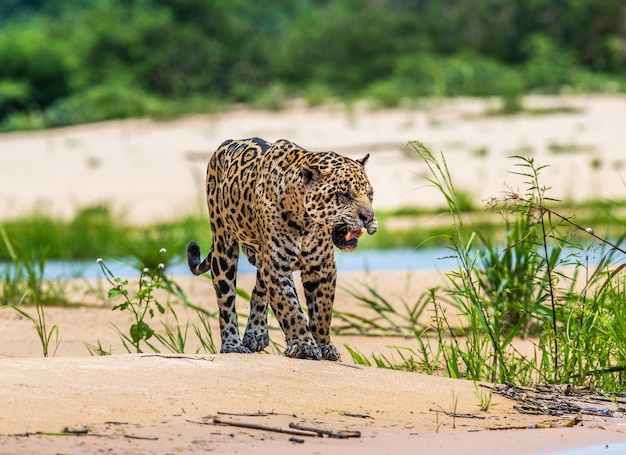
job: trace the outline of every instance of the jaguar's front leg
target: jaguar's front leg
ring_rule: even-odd
[[[251,296],[250,303],[250,311],[248,320],[243,339],[243,345],[253,352],[258,352],[264,350],[269,344],[269,339],[267,319],[267,291],[258,270],[257,275],[256,283]]]
[[[322,359],[322,353],[311,333],[307,319],[299,303],[292,274],[291,272],[272,276],[269,280],[268,287],[269,300],[275,315],[282,329],[285,336],[287,346],[284,352],[287,357],[306,359],[318,360]]]
[[[320,267],[310,268],[303,269],[301,276],[308,309],[310,329],[313,336],[320,348],[322,357],[325,360],[337,361],[341,358],[338,350],[331,342],[330,331],[336,283],[336,269],[334,257],[330,256]]]

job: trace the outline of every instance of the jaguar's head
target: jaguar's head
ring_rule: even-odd
[[[334,245],[343,251],[354,251],[358,246],[358,241],[365,229],[370,235],[377,231],[377,223],[372,206],[373,198],[373,190],[365,172],[365,164],[370,156],[368,155],[358,161],[330,152],[311,152],[312,159],[302,165],[301,170],[302,179],[305,185],[305,205],[308,216],[318,223],[328,227],[332,236]]]

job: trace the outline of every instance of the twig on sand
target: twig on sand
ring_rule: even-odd
[[[430,408],[429,411],[438,413],[442,413],[450,417],[459,418],[480,419],[486,419],[484,418],[486,417],[473,414],[452,412],[443,410],[434,409]]]
[[[61,436],[66,437],[70,436],[79,437],[102,437],[107,438],[112,437],[109,435],[92,433],[87,430],[86,431],[80,430],[71,430],[69,431],[42,431],[30,432],[7,434],[0,434],[0,437],[14,437],[25,438],[33,436]]]
[[[560,428],[570,428],[578,425],[583,422],[582,414],[580,413],[568,420],[564,423],[537,423],[523,426],[521,425],[510,426],[500,427],[487,427],[486,430],[506,430],[529,429],[537,429]]]
[[[213,418],[212,422],[206,422],[187,420],[189,422],[204,425],[210,425],[212,424],[238,427],[242,428],[253,429],[301,436],[310,436],[314,437],[321,436],[317,433],[308,431],[297,430],[289,428],[270,426],[261,424],[245,422],[240,422],[229,420],[224,420],[217,418]]]
[[[144,353],[146,354],[141,354],[140,358],[156,357],[166,359],[181,359],[190,360],[211,361],[215,361],[215,356],[199,355],[172,354],[152,353]]]
[[[133,435],[125,434],[124,437],[128,439],[144,440],[155,441],[159,439],[158,437],[148,437]]]
[[[72,435],[87,435],[90,431],[89,429],[84,427],[82,428],[75,428],[65,427],[62,432],[62,433]]]
[[[232,416],[243,417],[264,417],[272,415],[284,415],[294,417],[298,417],[294,414],[282,413],[284,414],[273,412],[274,411],[266,412],[261,411],[250,413],[240,413],[230,412],[218,411],[217,414],[220,415]]]
[[[319,437],[327,436],[333,438],[340,438],[340,439],[361,437],[361,433],[358,431],[345,430],[339,431],[331,431],[313,427],[305,426],[295,423],[290,423],[289,428],[266,425],[248,422],[242,422],[230,420],[225,420],[215,417],[211,422],[207,422],[187,420],[189,422],[204,425],[208,425],[212,424],[230,426],[274,432],[298,436]]]
[[[332,431],[326,430],[313,427],[306,426],[294,423],[290,423],[289,426],[291,428],[304,431],[308,431],[316,433],[320,436],[326,435],[331,438],[337,438],[341,439],[350,438],[357,438],[361,436],[361,432],[352,430]]]
[[[347,412],[348,411],[341,411],[340,414],[347,417],[352,417],[366,419],[375,419],[371,416],[366,414]]]

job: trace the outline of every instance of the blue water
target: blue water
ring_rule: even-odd
[[[343,253],[337,250],[335,256],[339,272],[388,271],[447,270],[458,267],[457,260],[453,251],[447,248],[425,248],[423,249],[372,250],[360,250],[349,253]],[[57,261],[51,260],[46,263],[44,278],[49,279],[92,278],[102,277],[102,272],[94,257],[94,261]],[[137,268],[129,261],[105,259],[106,263],[116,277],[130,277],[138,275]],[[181,262],[168,265],[166,272],[171,275],[186,275],[190,274],[186,264]],[[239,274],[254,274],[255,270],[242,254],[239,263]],[[597,253],[586,259],[592,266],[596,264],[604,254]],[[569,257],[569,255],[580,254],[580,250],[566,250],[561,257]],[[7,264],[0,263],[0,279]],[[623,261],[623,257],[618,260]]]
[[[456,259],[451,257],[452,251],[443,247],[438,249],[400,250],[363,250],[350,253],[337,252],[335,256],[339,272],[353,272],[374,270],[382,271],[446,270],[456,266]],[[94,259],[93,261],[76,262],[58,261],[51,260],[46,263],[45,274],[45,279],[94,278],[102,277],[101,269]],[[138,275],[138,271],[130,262],[121,260],[110,260],[105,258],[106,264],[116,277],[130,277]],[[170,275],[186,275],[190,274],[186,264],[182,263],[169,264],[166,271]],[[255,274],[255,270],[242,255],[239,262],[239,274]]]

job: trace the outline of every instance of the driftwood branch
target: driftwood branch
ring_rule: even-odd
[[[290,423],[288,427],[299,430],[312,432],[316,433],[320,436],[326,435],[327,436],[333,438],[343,439],[348,438],[357,438],[361,436],[361,432],[357,431],[346,430],[342,431],[331,431],[313,427],[306,426],[294,423]]]
[[[254,423],[233,421],[229,420],[223,420],[215,417],[211,423],[218,425],[232,426],[236,427],[252,429],[281,433],[300,436],[307,436],[316,437],[321,436],[317,433],[309,431],[298,430],[291,428],[278,427]],[[209,424],[202,422],[194,422],[196,423]]]
[[[288,428],[261,424],[250,422],[243,422],[231,420],[225,420],[215,417],[210,421],[205,422],[201,421],[186,420],[189,422],[204,425],[220,425],[274,432],[297,436],[318,437],[326,436],[332,438],[344,439],[349,438],[358,438],[362,434],[358,431],[348,430],[334,431],[308,426],[302,425],[295,423],[290,423]]]

